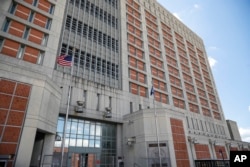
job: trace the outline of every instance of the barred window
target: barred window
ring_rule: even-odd
[[[94,8],[95,8],[94,4],[91,4],[91,7],[90,12],[93,16],[94,14]]]
[[[106,34],[103,34],[103,45],[106,46],[106,44],[107,38],[106,40],[107,36]]]
[[[89,12],[89,9],[90,3],[91,2],[87,1],[86,6],[86,12]]]
[[[100,15],[99,13],[100,20],[103,20],[103,9],[100,9]]]
[[[91,3],[88,1],[86,2],[86,6],[85,4],[85,0],[81,0],[80,5],[79,6],[79,2],[80,0],[70,0],[70,3],[79,8],[79,7],[83,10],[85,9],[86,12],[90,12],[90,14],[98,18],[106,23],[108,22],[108,24],[117,29],[117,19],[113,16],[97,6],[94,5],[96,4]],[[117,8],[117,4],[116,1],[112,1],[112,6]],[[54,8],[51,8],[52,15]]]
[[[97,60],[97,73],[100,73],[101,71],[101,58],[98,57]]]
[[[95,71],[96,67],[96,56],[92,56],[91,66],[91,70],[94,71]]]
[[[98,41],[99,42],[97,43],[102,44],[102,34],[99,30]]]
[[[107,44],[109,49],[111,46],[111,38],[112,37],[108,36],[108,43]]]
[[[74,17],[73,20],[71,28],[72,32],[76,32],[77,22],[77,21]]]
[[[98,40],[98,44],[102,45],[106,47],[106,46],[113,51],[118,52],[119,48],[119,45],[118,40],[116,40],[110,36],[101,32],[86,24],[83,25],[83,22],[79,21],[71,16],[68,15],[66,20],[65,27],[68,30],[70,30],[75,33],[77,32],[78,35],[83,35],[81,36],[86,37],[90,40],[94,40],[92,41],[97,42]]]
[[[97,42],[97,36],[98,32],[97,34],[97,29],[94,29],[94,33],[93,38],[94,42]]]
[[[84,24],[83,32],[83,36],[86,37],[87,35],[88,28],[87,24]]]
[[[108,12],[104,11],[104,21],[106,24],[107,20],[107,13]]]
[[[65,26],[68,31],[70,28],[71,20],[71,16],[68,15],[66,21],[66,25]]]
[[[88,34],[88,39],[91,40],[92,38],[93,28],[91,27],[89,27]]]
[[[77,32],[77,33],[81,35],[82,31],[82,27],[83,23],[79,21],[78,23]]]
[[[106,60],[102,60],[102,74],[105,75],[106,71]]]
[[[90,63],[91,55],[87,53],[86,58],[86,66],[85,64],[86,69],[89,69],[90,67]]]
[[[9,10],[10,13],[13,14],[15,13],[16,8],[17,4],[14,2],[13,2]]]

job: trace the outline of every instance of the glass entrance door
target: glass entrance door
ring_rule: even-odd
[[[96,165],[96,154],[90,153],[71,153],[69,156],[68,161],[69,159],[68,166],[75,167],[95,167]]]

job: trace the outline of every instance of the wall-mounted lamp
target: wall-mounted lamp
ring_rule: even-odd
[[[232,143],[228,142],[225,142],[226,146],[228,146],[230,149],[232,145]]]
[[[55,141],[62,141],[60,134],[59,136],[57,132],[55,136]]]
[[[136,140],[135,137],[131,137],[127,139],[127,145],[129,146],[133,146],[131,145],[135,144]]]
[[[75,106],[75,112],[79,113],[83,113],[84,112],[85,102],[83,101],[77,101],[77,106]]]
[[[243,149],[243,144],[239,143],[238,144],[239,149]]]
[[[112,108],[111,107],[107,107],[105,108],[106,112],[105,110],[103,117],[106,118],[112,118],[112,111],[111,113]]]
[[[188,137],[188,141],[194,144],[198,144],[199,143],[197,139],[198,138],[193,137],[193,138],[189,136]]]
[[[135,122],[133,120],[129,120],[128,123],[129,124],[133,124]]]
[[[216,143],[216,140],[209,139],[209,143],[212,145],[216,145],[217,141]]]

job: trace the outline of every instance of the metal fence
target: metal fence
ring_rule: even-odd
[[[94,167],[100,167],[98,166],[107,167],[113,167],[117,166],[116,164],[116,160],[115,156],[109,156],[97,154],[89,154],[87,157],[86,154],[81,154],[77,153],[75,154],[71,153],[71,154],[66,153],[65,152],[62,166],[65,167],[77,167],[81,166]],[[54,152],[54,154],[52,155],[44,155],[41,167],[60,167],[61,159],[61,153],[59,152]]]
[[[195,167],[230,167],[230,161],[228,160],[195,160]]]
[[[137,166],[144,167],[160,167],[160,159],[158,158],[142,158],[141,157],[140,162],[138,162],[139,165]],[[171,167],[170,158],[161,158],[161,167]]]

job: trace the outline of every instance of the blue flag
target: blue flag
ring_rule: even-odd
[[[154,87],[152,86],[150,93],[151,96],[154,95]]]

